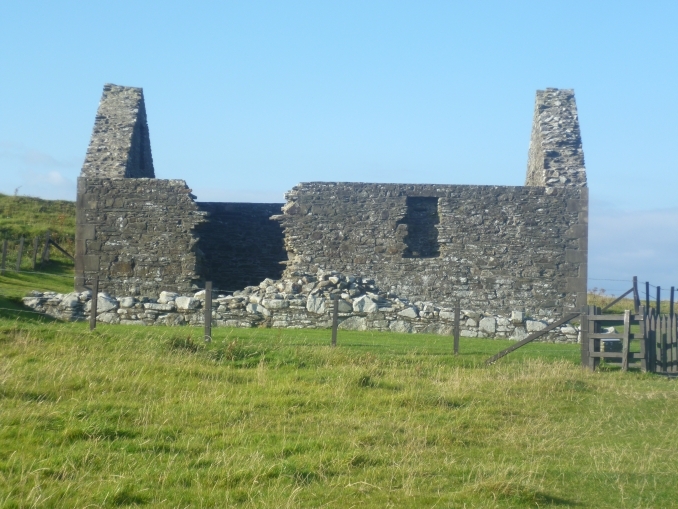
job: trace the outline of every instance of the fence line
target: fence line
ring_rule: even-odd
[[[44,263],[50,261],[50,246],[54,246],[57,249],[65,256],[74,261],[74,257],[55,241],[51,236],[51,232],[48,230],[45,236],[44,244],[40,258],[37,257],[40,249],[40,238],[36,236],[33,239],[32,246],[31,267],[34,271],[38,263]],[[25,236],[21,236],[16,243],[16,271],[20,272],[24,254]],[[4,275],[5,271],[10,269],[7,268],[8,255],[9,239],[3,238],[2,258],[0,264],[0,274]]]
[[[32,274],[45,275],[49,276],[66,278],[73,279],[75,278],[75,275],[67,275],[44,272],[36,271],[31,271],[25,270],[17,271],[13,269],[6,269],[5,272],[17,274]]]

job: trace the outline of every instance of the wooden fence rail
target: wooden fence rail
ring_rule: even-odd
[[[567,315],[563,318],[553,323],[541,330],[533,333],[524,339],[498,353],[486,360],[486,364],[492,364],[501,358],[531,342],[537,339],[543,335],[556,328],[580,316],[579,313],[572,313]]]
[[[74,261],[74,257],[53,239],[49,230],[45,237],[42,249],[39,237],[34,237],[32,244],[31,269],[35,270],[38,263],[47,262],[50,258],[49,254],[50,246],[54,247],[67,257]],[[25,250],[25,239],[22,235],[16,244],[12,243],[15,248],[12,248],[12,252],[16,252],[15,266],[14,271],[21,272],[21,267]],[[13,270],[8,268],[8,254],[10,243],[9,239],[3,239],[2,244],[2,257],[0,261],[0,275],[4,275],[7,270]],[[40,257],[37,255],[42,251]]]

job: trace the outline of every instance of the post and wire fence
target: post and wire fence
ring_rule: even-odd
[[[601,307],[599,313],[603,313],[626,298],[632,299],[634,316],[643,313],[653,316],[647,323],[657,322],[659,330],[668,329],[668,341],[672,344],[674,335],[672,331],[675,323],[675,286],[668,287],[668,315],[666,319],[660,316],[662,308],[662,288],[645,281],[643,292],[639,288],[638,278],[634,276],[631,288]],[[17,257],[15,261],[14,272],[19,272],[59,276],[54,274],[35,271],[39,263],[47,262],[50,258],[50,247],[54,247],[69,258],[74,258],[51,237],[51,232],[47,231],[42,245],[39,237],[33,237],[31,262],[32,271],[21,270],[21,264],[26,245],[25,238],[21,237],[16,244]],[[212,308],[213,292],[233,293],[233,290],[222,290],[214,287],[211,280],[205,283],[204,328],[204,342],[212,342],[213,312]],[[89,320],[90,330],[95,330],[98,312],[99,279],[95,276],[91,280],[91,288],[92,293]],[[461,315],[460,302],[457,298],[454,307],[454,319],[452,332],[454,356],[459,354],[459,346]],[[336,348],[339,324],[339,298],[333,298],[330,345]],[[3,276],[8,271],[13,271],[8,266],[9,241],[5,238],[2,243],[2,256],[0,260],[0,272]],[[529,337],[503,352],[502,356],[537,338]],[[667,356],[658,346],[658,357],[662,359]],[[595,281],[624,281],[622,280],[599,280],[591,278]],[[589,350],[582,344],[582,351]],[[572,319],[569,315],[563,323]],[[669,359],[677,355],[669,353]],[[678,356],[674,362],[678,368]],[[492,358],[488,362],[494,362],[498,359]],[[647,326],[655,330],[653,325]],[[643,293],[644,305],[641,297]],[[543,335],[544,331],[537,336]]]
[[[2,255],[0,259],[0,275],[4,275],[8,272],[30,272],[22,269],[23,258],[26,253],[26,238],[22,236],[17,240],[9,241],[11,240],[6,238],[2,240]],[[67,258],[74,262],[74,257],[53,238],[50,231],[47,231],[43,241],[40,237],[34,237],[32,242],[31,263],[31,270],[35,271],[37,267],[50,261],[50,248],[54,247]],[[13,268],[9,266],[9,257],[10,251],[16,254]]]

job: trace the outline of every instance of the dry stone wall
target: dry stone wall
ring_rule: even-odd
[[[286,279],[294,273],[315,273],[319,268],[374,279],[379,287],[414,301],[429,301],[449,309],[458,298],[463,307],[483,314],[508,316],[514,311],[522,311],[534,316],[543,317],[584,305],[586,296],[587,210],[588,197],[586,188],[560,188],[375,184],[317,182],[300,184],[287,194],[288,202],[277,219],[284,225],[286,247],[290,259],[285,274]],[[427,242],[419,242],[428,251],[418,253],[409,239],[423,236],[417,229],[423,230]],[[428,220],[407,220],[413,214],[428,214]],[[417,211],[411,209],[421,204],[421,198],[429,199],[429,204]],[[430,204],[437,203],[432,218]]]
[[[314,275],[296,274],[294,278],[276,281],[268,279],[230,295],[214,293],[212,303],[212,326],[245,327],[325,328],[331,325],[334,300],[338,301],[339,328],[351,330],[374,330],[405,333],[430,333],[451,335],[454,327],[454,313],[452,309],[442,308],[431,302],[413,301],[379,289],[372,280],[330,272],[321,271]],[[161,292],[157,299],[130,296],[115,298],[103,292],[97,295],[97,321],[110,324],[135,325],[204,325],[205,290],[189,295],[181,295],[171,292]],[[542,330],[555,320],[553,316],[537,319],[520,312],[514,312],[507,316],[479,312],[475,310],[462,310],[460,324],[462,337],[494,337],[522,339],[532,332]],[[24,304],[31,309],[68,321],[87,320],[91,312],[91,291],[64,294],[34,292],[24,299]],[[547,334],[542,340],[561,342],[577,342],[579,329],[564,325]]]

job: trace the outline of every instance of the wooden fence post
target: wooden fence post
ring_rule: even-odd
[[[33,245],[32,268],[32,270],[35,270],[36,266],[37,253],[39,248],[39,238],[34,236]]]
[[[662,351],[661,336],[660,332],[658,315],[652,309],[652,315],[650,323],[655,349],[655,371],[660,373],[663,369],[663,356]]]
[[[640,301],[638,289],[638,280],[637,276],[633,276],[633,285],[634,307],[634,314],[638,314],[639,309],[640,305]]]
[[[589,356],[589,369],[594,372],[599,365],[600,361],[600,357],[591,357],[590,352],[600,352],[601,341],[599,338],[591,337],[590,334],[596,334],[600,333],[600,322],[587,319],[588,325],[587,329],[589,336],[588,346]],[[589,306],[589,315],[600,315],[600,308],[596,306]]]
[[[588,306],[584,306],[581,313],[580,318],[581,363],[583,368],[589,368],[589,341],[588,330],[589,326],[588,315],[589,310]]]
[[[678,336],[676,328],[676,316],[674,313],[670,318],[669,328],[670,332],[671,340],[672,344],[673,358],[674,363],[672,371],[674,372],[678,372]]]
[[[96,327],[96,323],[97,311],[99,283],[98,276],[94,276],[94,279],[92,283],[92,290],[90,314],[90,330],[94,330]]]
[[[648,372],[654,372],[655,368],[655,353],[653,340],[651,336],[650,317],[648,310],[644,308],[641,308],[644,315],[643,330],[645,343],[646,347],[647,369]]]
[[[649,314],[650,312],[650,293],[649,282],[645,282],[646,294],[646,304],[645,308],[647,313]]]
[[[672,286],[670,289],[670,302],[669,315],[672,316],[675,314],[674,311],[674,303],[675,287]]]
[[[656,290],[656,310],[657,316],[659,316],[661,312],[660,308],[661,302],[661,290],[660,286],[657,286]]]
[[[648,346],[649,346],[647,335],[647,317],[645,313],[644,307],[641,306],[638,311],[637,315],[641,317],[638,321],[639,331],[641,336],[640,339],[641,368],[642,372],[647,372],[650,368],[651,359]],[[638,335],[634,336],[638,338]]]
[[[46,234],[46,238],[44,247],[42,255],[42,262],[46,262],[49,261],[49,250],[51,235],[50,231],[48,230]]]
[[[340,296],[336,295],[333,301],[333,310],[332,327],[331,346],[336,348],[337,342],[338,320],[338,311],[339,297]]]
[[[458,298],[455,304],[455,311],[454,334],[454,340],[453,347],[454,355],[458,355],[459,351],[460,322],[460,301]]]
[[[6,264],[7,250],[8,241],[9,240],[5,239],[3,241],[2,258],[0,270],[0,275],[4,275],[5,273]]]
[[[629,348],[630,338],[629,339],[630,331],[630,310],[624,310],[624,317],[622,347],[622,358],[621,367],[622,371],[627,371],[628,369]]]
[[[204,321],[204,341],[208,343],[211,342],[212,338],[212,282],[207,280],[205,283],[205,298]]]
[[[24,243],[24,239],[23,235],[20,239],[19,245],[18,254],[16,265],[16,272],[20,272],[21,268],[21,262],[23,253]]]

